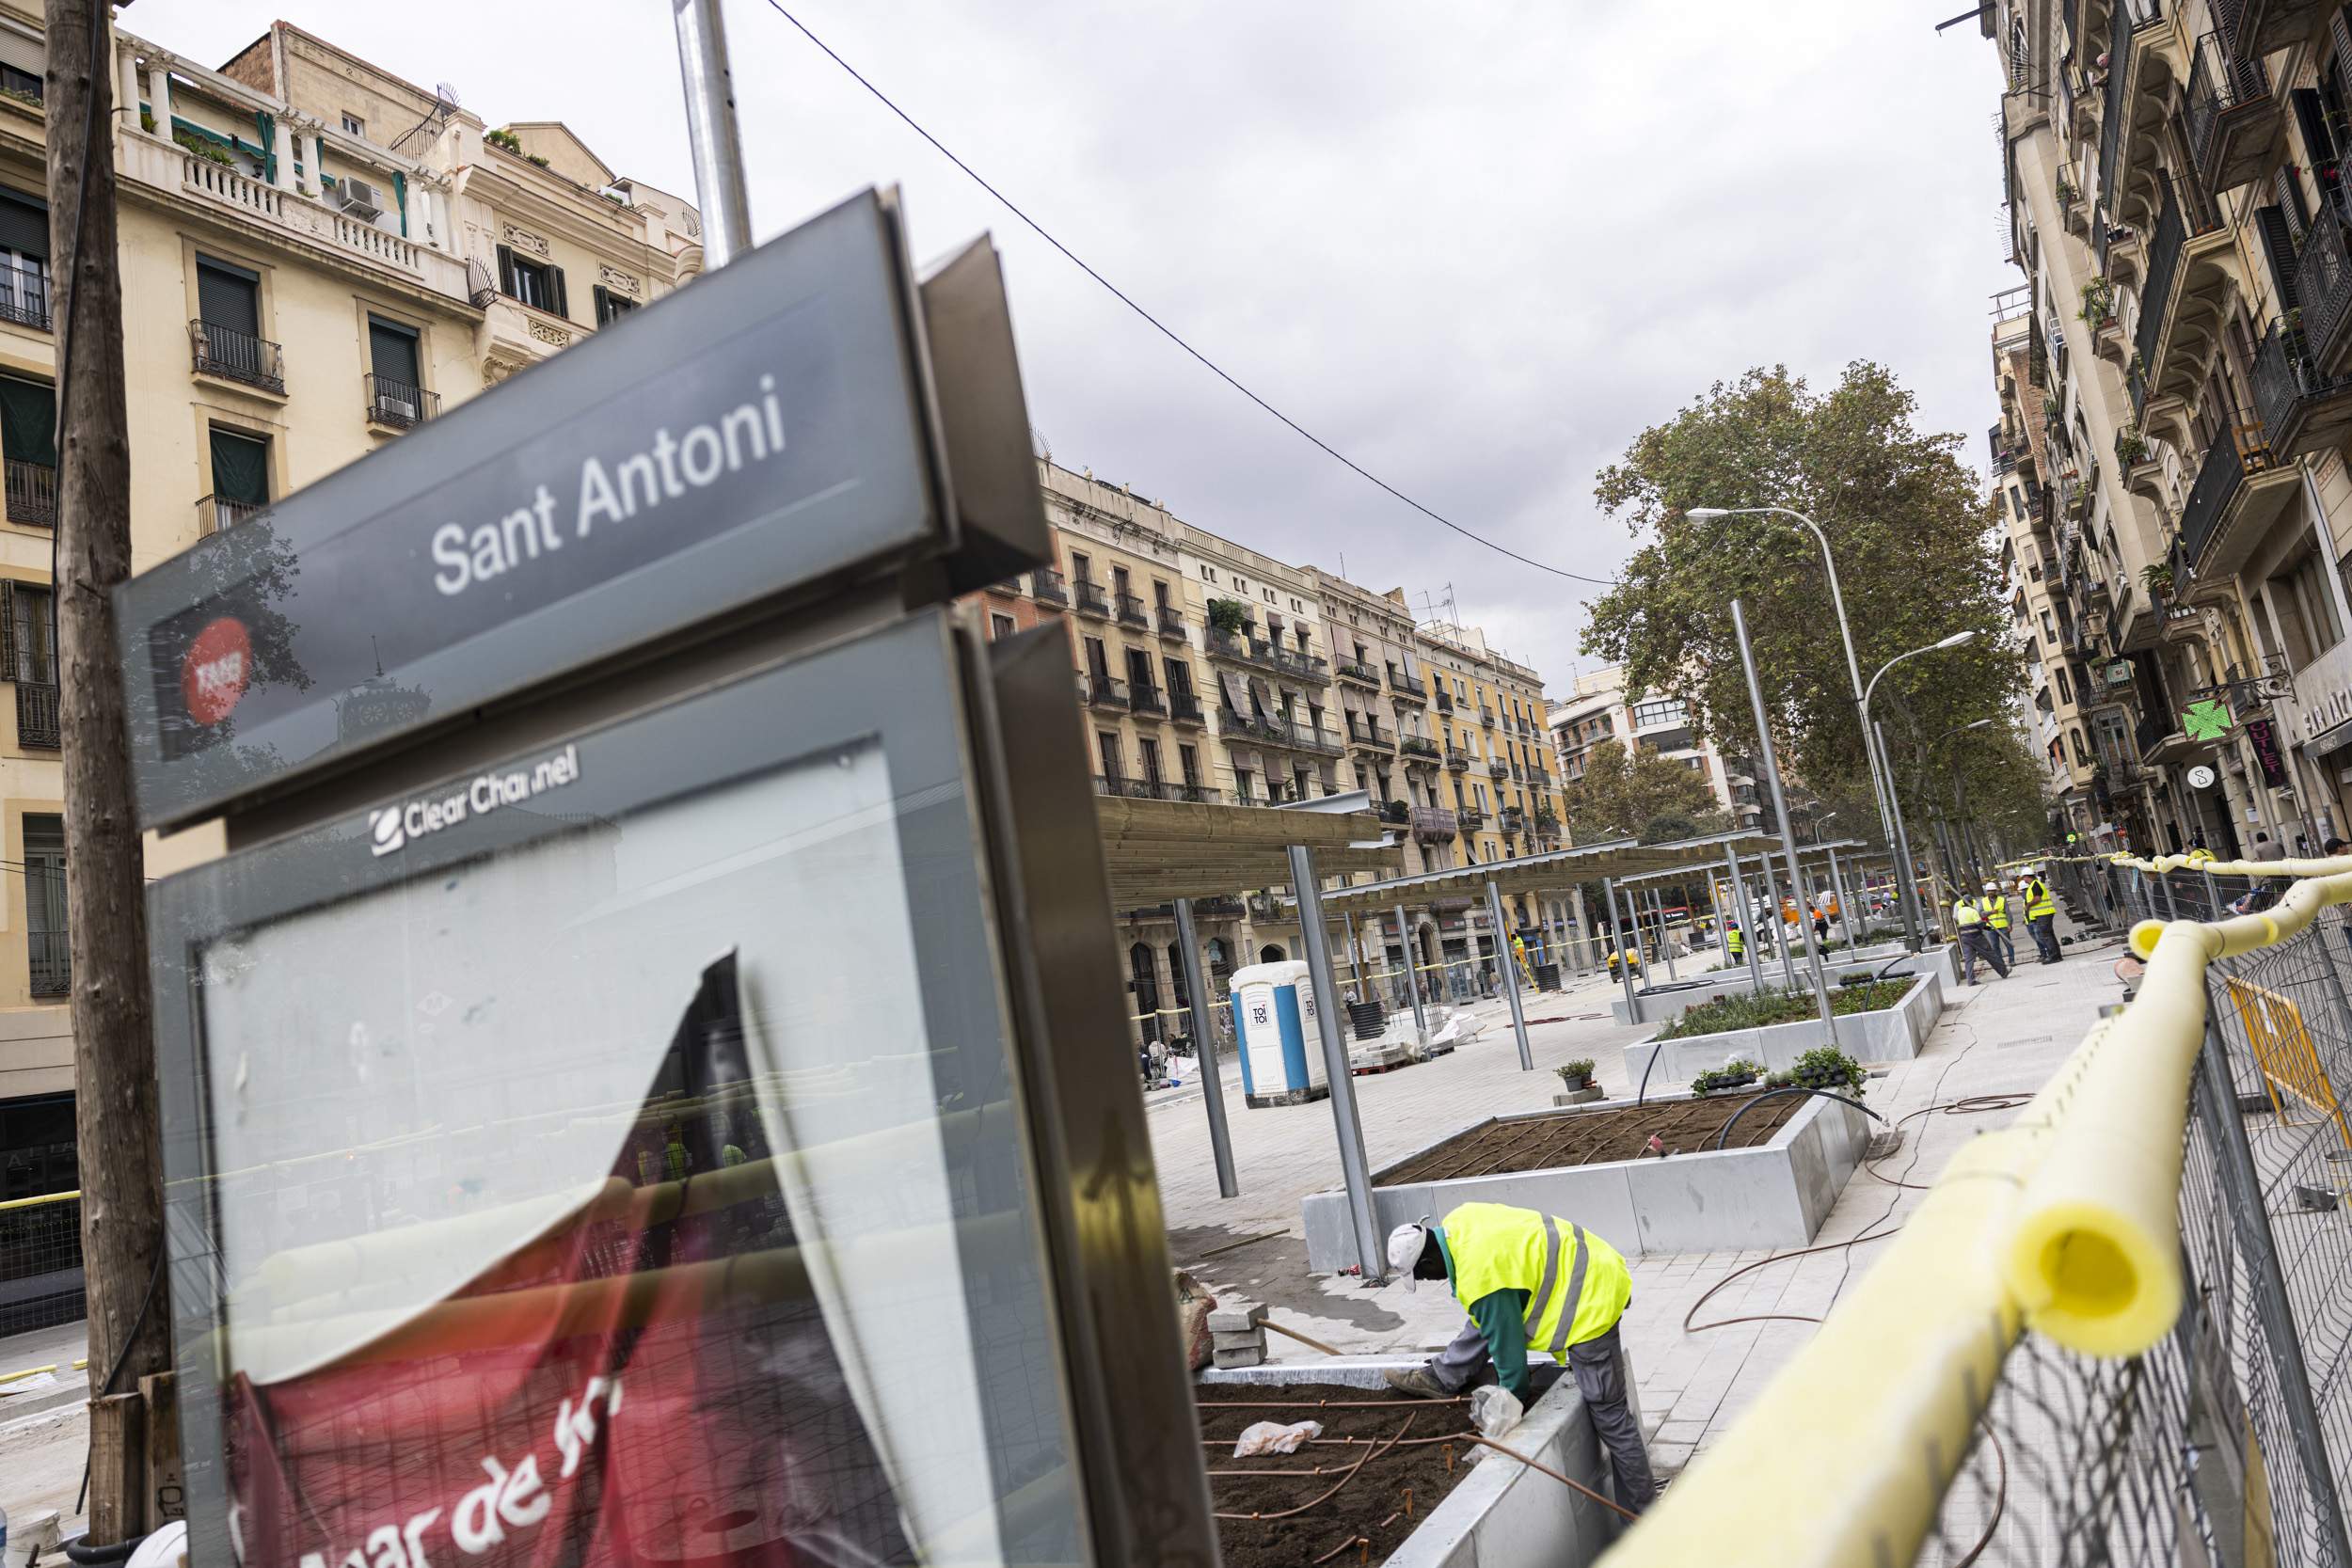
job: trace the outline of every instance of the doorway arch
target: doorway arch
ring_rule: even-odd
[[[1279,944],[1268,943],[1260,948],[1259,962],[1267,963],[1285,961],[1286,956],[1285,951]]]

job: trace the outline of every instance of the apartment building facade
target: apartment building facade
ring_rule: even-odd
[[[548,165],[499,149],[480,118],[281,23],[217,70],[120,29],[111,38],[135,566],[149,567],[446,411],[500,377],[627,313],[606,298],[652,299],[699,272],[698,223],[689,204],[612,180],[603,191],[560,177],[562,127],[535,127]],[[42,15],[37,4],[0,3],[0,410],[6,500],[0,516],[0,855],[11,868],[0,913],[0,1105],[10,1125],[69,1127],[72,1078],[56,684],[50,650],[56,347],[49,300]],[[72,1170],[71,1150],[37,1149],[0,1134],[0,1198]],[[219,852],[219,834],[200,828],[150,843],[150,868],[158,875]],[[552,309],[528,303],[528,268],[505,262],[500,245],[529,255],[556,284]],[[563,293],[564,270],[589,281],[577,296]],[[544,259],[525,236],[548,238]]]
[[[1680,700],[1628,689],[1621,667],[1604,666],[1579,675],[1568,691],[1549,701],[1548,725],[1563,788],[1581,779],[1597,748],[1609,742],[1656,752],[1700,776],[1732,830],[1757,831],[1764,818],[1756,781],[1745,758],[1728,757],[1713,742],[1695,736]]]
[[[2013,257],[2025,273],[2023,378],[2008,392],[2017,327],[1995,325],[2003,420],[1991,452],[1997,492],[2027,508],[2009,525],[2026,587],[2024,608],[2058,718],[2071,690],[2077,722],[2058,722],[2068,778],[2053,822],[2097,844],[2241,853],[2259,832],[2292,844],[2344,831],[2352,745],[2352,616],[2342,568],[2352,515],[2343,442],[2352,424],[2352,266],[2339,164],[2352,69],[2352,28],[2341,8],[2302,1],[2006,0],[1984,15],[2003,65],[2002,129]]]

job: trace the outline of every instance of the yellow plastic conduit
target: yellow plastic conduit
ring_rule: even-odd
[[[2117,1357],[2140,1353],[2171,1327],[2180,1305],[2178,1181],[2189,1083],[2205,1025],[2204,966],[2302,932],[2322,908],[2352,901],[2352,863],[2329,861],[2269,911],[2214,924],[2145,922],[2131,934],[2134,949],[2151,961],[2135,1004],[2096,1026],[2010,1127],[1963,1144],[1870,1269],[1753,1404],[1604,1559],[1604,1568],[1682,1568],[1692,1562],[1828,1566],[1913,1560],[1924,1542],[2028,1310],[2039,1333],[2084,1353]],[[2264,863],[2264,875],[2296,875],[2294,863]]]

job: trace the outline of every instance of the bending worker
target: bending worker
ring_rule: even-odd
[[[1504,1390],[1529,1405],[1526,1354],[1530,1346],[1546,1351],[1571,1370],[1599,1440],[1613,1459],[1619,1503],[1637,1513],[1651,1502],[1657,1490],[1637,1421],[1629,1406],[1616,1324],[1631,1299],[1631,1277],[1622,1254],[1578,1224],[1514,1206],[1476,1202],[1456,1206],[1438,1224],[1408,1223],[1391,1232],[1387,1251],[1391,1269],[1408,1282],[1445,1280],[1471,1320],[1427,1365],[1385,1374],[1391,1387],[1421,1398],[1450,1399],[1466,1391],[1490,1365]]]
[[[2008,978],[2008,967],[1986,932],[1984,913],[1970,895],[1963,893],[1951,904],[1963,966],[1963,984],[1973,985],[1976,963],[1981,958],[2004,979]]]

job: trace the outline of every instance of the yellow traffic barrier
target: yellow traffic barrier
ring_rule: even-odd
[[[2352,860],[2324,862],[2270,911],[2211,924],[2143,922],[2130,939],[2148,970],[2131,1005],[2097,1025],[2009,1128],[1976,1137],[1955,1152],[1885,1250],[1747,1410],[1603,1559],[1605,1568],[1666,1568],[1724,1560],[1728,1540],[1741,1564],[1818,1565],[1913,1561],[1929,1534],[1999,1378],[2002,1361],[2026,1324],[2062,1346],[2093,1356],[2123,1358],[2146,1352],[2174,1326],[2183,1300],[2178,1208],[2190,1084],[2206,1029],[2206,966],[2301,933],[2328,906],[2352,902]],[[2293,863],[2262,863],[2261,875],[2295,875]]]
[[[2232,976],[2225,980],[2225,990],[2244,1026],[2279,1125],[2285,1127],[2312,1125],[2316,1121],[2333,1122],[2342,1148],[2352,1151],[2352,1134],[2298,1006],[2289,997]],[[2318,1113],[2316,1117],[2296,1116],[2283,1095]]]

